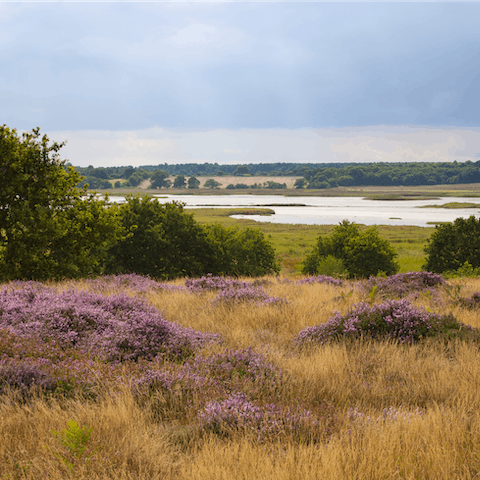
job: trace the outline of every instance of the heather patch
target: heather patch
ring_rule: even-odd
[[[241,393],[232,395],[222,401],[214,401],[207,403],[204,409],[198,415],[201,430],[227,437],[236,433],[251,436],[258,441],[262,442],[269,439],[276,439],[288,435],[296,437],[297,441],[307,442],[318,440],[331,432],[309,411],[301,408],[283,408],[274,404],[260,406],[250,401],[246,395]]]
[[[384,297],[397,298],[402,298],[408,295],[417,295],[423,292],[428,292],[433,293],[438,286],[447,284],[441,275],[430,272],[420,271],[416,272],[401,273],[385,277],[371,277],[366,281],[361,284],[366,291],[370,292],[371,296],[379,295]]]
[[[324,324],[306,328],[299,333],[295,340],[296,344],[301,345],[309,343],[315,343],[324,344],[332,340],[364,337],[376,339],[390,339],[403,343],[412,343],[417,342],[423,338],[443,335],[447,337],[463,337],[474,334],[474,329],[459,322],[451,315],[439,315],[428,311],[423,308],[416,308],[406,300],[388,300],[381,304],[358,303],[350,311],[343,315],[337,312]]]
[[[299,284],[313,284],[322,283],[331,284],[336,286],[340,286],[343,285],[343,281],[339,279],[334,278],[330,276],[324,275],[320,275],[316,276],[312,276],[299,280],[294,283]]]
[[[171,393],[181,390],[188,392],[202,392],[203,398],[213,398],[217,396],[224,396],[247,389],[256,388],[267,390],[278,385],[282,377],[282,371],[268,361],[261,355],[254,352],[251,348],[243,350],[230,350],[210,356],[196,355],[182,364],[162,364],[160,369],[146,367],[143,373],[134,380],[134,388],[137,393],[143,394],[152,393],[158,388]]]
[[[212,303],[213,306],[220,304],[227,305],[234,305],[242,303],[251,302],[259,306],[264,305],[284,304],[288,303],[286,299],[269,295],[263,288],[262,286],[255,287],[249,284],[245,287],[227,288],[221,289],[213,300]]]
[[[167,321],[160,312],[144,300],[124,295],[115,295],[107,297],[89,292],[73,290],[61,293],[49,289],[27,288],[5,288],[0,291],[0,327],[17,336],[38,338],[45,342],[65,348],[78,347],[83,353],[87,351],[111,361],[137,360],[141,358],[151,359],[162,354],[176,358],[185,358],[193,354],[196,349],[219,339],[218,335],[203,333]]]
[[[56,379],[48,372],[48,366],[49,362],[47,360],[31,359],[26,359],[20,360],[9,358],[3,358],[0,362],[0,394],[6,393],[10,389],[15,390],[24,398],[33,390],[46,392],[50,392],[54,391],[57,385]]]
[[[248,282],[236,280],[229,277],[220,276],[216,276],[209,274],[196,279],[189,279],[185,281],[185,287],[193,293],[200,293],[214,290],[213,291],[225,289],[248,288],[251,284]]]
[[[458,305],[468,309],[476,309],[480,307],[480,292],[476,292],[470,297],[455,297],[454,302]]]

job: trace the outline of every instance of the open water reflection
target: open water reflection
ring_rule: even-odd
[[[415,200],[393,201],[371,200],[360,197],[289,197],[277,195],[157,195],[158,200],[163,203],[177,201],[185,203],[187,208],[202,208],[209,207],[216,208],[235,207],[264,206],[273,209],[276,213],[271,216],[249,215],[236,215],[232,218],[246,218],[262,222],[297,224],[337,224],[345,219],[359,224],[370,225],[408,225],[426,227],[433,227],[435,223],[453,221],[459,217],[467,218],[472,215],[480,216],[480,209],[475,208],[463,209],[417,208],[428,205],[441,205],[452,202],[461,202],[480,203],[479,198],[453,197],[446,197],[430,200]]]

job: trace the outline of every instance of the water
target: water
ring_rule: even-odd
[[[366,198],[356,197],[289,197],[278,195],[211,195],[207,196],[193,195],[158,195],[158,200],[163,203],[177,201],[185,203],[186,208],[211,208],[265,206],[275,211],[274,215],[270,216],[250,215],[234,215],[233,218],[246,218],[260,222],[265,222],[291,224],[323,224],[334,225],[345,219],[359,224],[370,225],[402,225],[426,227],[433,227],[435,222],[451,222],[460,217],[467,218],[472,215],[480,216],[480,208],[458,209],[418,208],[427,205],[440,205],[452,202],[461,202],[480,203],[478,198],[454,197],[447,197],[431,200],[388,201],[370,200]],[[122,201],[123,197],[111,197],[111,201]]]

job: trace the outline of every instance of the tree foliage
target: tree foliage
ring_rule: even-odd
[[[308,274],[317,274],[322,263],[330,256],[340,260],[348,273],[348,277],[366,277],[381,273],[392,274],[398,272],[398,266],[395,260],[396,253],[387,240],[380,238],[376,227],[371,227],[362,232],[356,224],[345,220],[335,227],[330,237],[319,236],[316,245],[303,261],[302,272]]]
[[[218,275],[243,276],[261,276],[269,274],[278,274],[280,269],[276,260],[276,256],[274,248],[265,236],[259,229],[247,228],[241,229],[234,227],[226,227],[219,224],[212,224],[205,227],[210,241],[214,250],[214,262],[211,266],[210,272]]]
[[[200,184],[200,181],[195,177],[193,176],[189,178],[187,183],[188,187],[188,189],[195,189],[199,188]]]
[[[173,188],[184,188],[186,184],[186,180],[184,175],[177,175],[174,180]]]
[[[0,130],[0,279],[42,279],[66,277],[78,277],[101,272],[108,248],[121,237],[122,232],[116,207],[106,208],[107,202],[99,199],[76,187],[80,180],[80,175],[71,168],[65,169],[65,160],[61,160],[59,152],[63,144],[51,143],[46,135],[41,136],[39,127],[20,136],[4,124]]]
[[[150,188],[154,189],[159,188],[166,188],[170,187],[171,183],[172,182],[168,179],[169,175],[168,173],[162,170],[155,170],[150,176],[151,183]]]
[[[427,255],[426,262],[424,266],[425,270],[438,273],[457,270],[467,262],[474,268],[480,267],[480,219],[475,218],[472,214],[468,219],[458,218],[452,223],[438,225],[428,241],[425,251]]]
[[[129,272],[150,275],[154,277],[168,279],[183,276],[195,277],[207,274],[238,276],[256,276],[279,272],[274,249],[260,230],[249,228],[244,229],[228,228],[215,224],[204,227],[195,221],[192,214],[185,213],[182,203],[172,203],[160,204],[158,200],[147,197],[142,198],[138,197],[127,197],[127,202],[121,206],[122,226],[132,234],[111,249],[108,269],[109,273],[118,273]]]
[[[193,219],[193,215],[185,212],[182,204],[173,202],[162,204],[155,199],[148,197],[130,196],[120,208],[122,225],[131,235],[111,248],[107,270],[112,273],[118,273],[129,272],[150,275],[157,278],[167,279],[182,276],[198,276],[208,272],[208,265],[213,262],[213,250],[207,239],[207,235],[203,228]]]

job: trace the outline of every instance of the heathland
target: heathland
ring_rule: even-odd
[[[392,479],[474,479],[480,473],[480,367],[478,302],[480,287],[478,277],[445,281],[438,275],[418,272],[362,281],[341,281],[327,277],[269,277],[231,280],[218,277],[163,282],[132,275],[52,283],[18,282],[3,285],[0,290],[0,478],[49,479]]]

